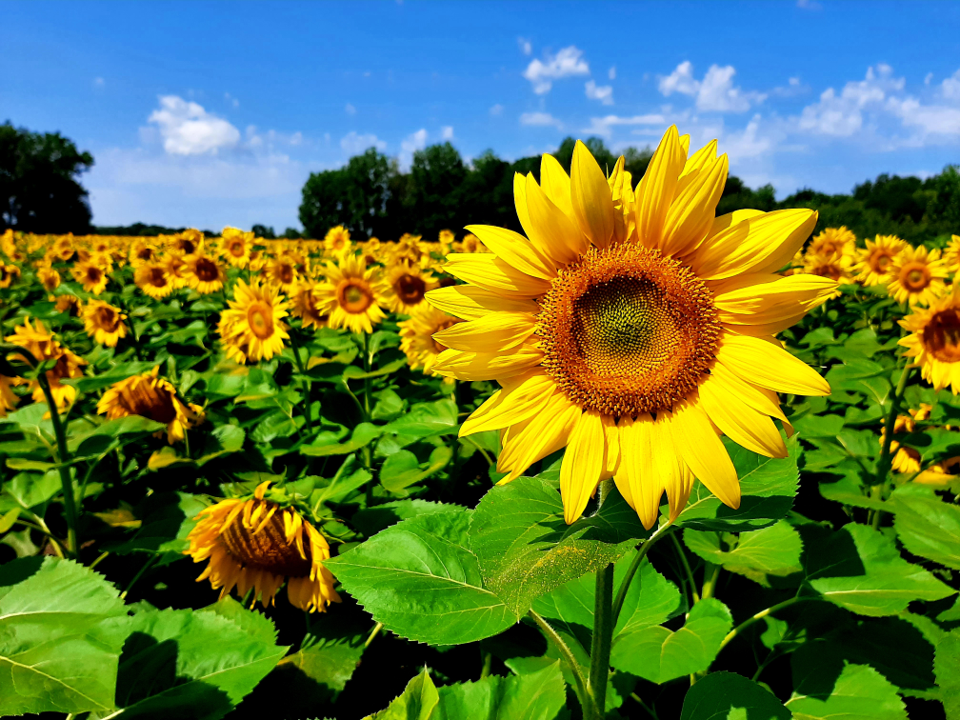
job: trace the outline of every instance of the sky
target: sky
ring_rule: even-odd
[[[449,139],[467,161],[488,149],[508,160],[555,150],[562,138],[600,136],[611,149],[654,146],[672,123],[698,147],[717,137],[732,171],[753,188],[771,182],[780,198],[804,186],[835,194],[884,172],[925,177],[960,159],[960,3],[803,0],[760,2],[353,2],[7,2],[3,3],[3,49],[0,53],[0,118],[36,132],[61,132],[95,157],[95,167],[83,176],[96,225],[150,223],[220,230],[223,226],[297,228],[301,188],[310,173],[342,166],[349,157],[373,145],[408,168],[415,150]]]

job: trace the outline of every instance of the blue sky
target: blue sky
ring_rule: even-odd
[[[731,171],[753,186],[771,182],[782,196],[802,186],[840,193],[881,172],[926,175],[960,158],[960,3],[877,3],[818,0],[736,3],[502,3],[498,2],[204,3],[5,2],[0,101],[0,119],[38,131],[60,131],[94,154],[97,166],[84,178],[97,224],[155,223],[220,229],[223,225],[296,227],[301,187],[310,172],[340,166],[352,155],[374,144],[406,165],[416,149],[448,138],[468,160],[489,147],[506,159],[554,150],[563,137],[600,135],[613,149],[654,144],[672,122],[698,146],[716,137],[731,159]]]

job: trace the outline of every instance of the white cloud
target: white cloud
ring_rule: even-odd
[[[355,107],[350,103],[345,104],[345,110],[346,114],[351,115],[355,115],[357,111]]]
[[[732,65],[722,67],[715,64],[710,67],[701,82],[693,76],[693,67],[691,61],[683,61],[670,75],[660,77],[658,88],[665,97],[675,92],[696,97],[697,110],[712,112],[745,112],[754,104],[762,103],[766,97],[765,93],[747,92],[733,85],[733,76],[737,73]]]
[[[489,111],[490,115],[494,116],[498,116],[502,114],[504,106],[498,103],[492,106]]]
[[[611,66],[608,71],[608,78],[613,81],[616,77],[617,72],[616,67],[617,66]]]
[[[790,77],[787,83],[791,86],[799,86],[800,84],[800,78],[798,77]]]
[[[553,126],[558,129],[562,128],[562,124],[558,119],[554,118],[551,114],[543,112],[527,112],[520,115],[520,124],[527,126]]]
[[[881,104],[890,92],[902,90],[905,83],[903,78],[894,78],[892,68],[885,64],[879,64],[876,69],[869,67],[864,80],[847,82],[840,94],[830,87],[821,94],[819,102],[803,108],[799,121],[799,129],[816,134],[843,137],[848,137],[859,131],[863,125],[863,109]]]
[[[422,128],[421,129],[411,134],[401,142],[401,150],[405,153],[411,153],[425,148],[428,134],[426,130]]]
[[[945,99],[950,100],[960,101],[960,70],[957,70],[954,75],[944,80],[941,85],[941,93]],[[932,72],[927,77],[932,79]],[[930,83],[925,81],[927,85]]]
[[[351,131],[341,139],[340,144],[343,151],[351,155],[360,154],[370,147],[374,147],[381,151],[385,149],[388,144],[384,141],[380,140],[375,134],[359,134],[355,131]]]
[[[612,94],[613,90],[612,86],[604,86],[598,87],[593,80],[589,80],[585,86],[586,97],[590,99],[601,101],[605,105],[613,105],[614,102]]]
[[[231,103],[234,108],[238,108],[240,104],[239,100],[231,95],[229,92],[225,92],[224,97],[226,101]]]
[[[443,126],[441,129],[441,139],[445,141],[453,140],[454,136],[454,130],[452,126]]]
[[[729,157],[739,161],[746,159],[760,157],[770,152],[774,146],[773,138],[768,135],[760,135],[760,115],[755,115],[743,130],[739,133],[723,134],[721,152],[727,153]]]
[[[904,126],[915,127],[919,130],[923,139],[930,135],[951,136],[960,136],[960,108],[936,105],[924,105],[919,101],[912,97],[901,99],[892,97],[887,100],[886,108],[902,120]]]
[[[934,75],[931,71],[925,76],[924,80],[924,84],[926,85],[930,85],[930,84],[933,79]]]
[[[684,61],[678,65],[676,69],[669,75],[660,77],[658,86],[659,90],[664,96],[668,96],[675,92],[688,95],[695,95],[699,88],[699,82],[694,79],[692,71],[693,67],[691,61]]]
[[[662,126],[666,125],[666,118],[661,114],[648,114],[629,117],[624,117],[613,115],[608,115],[604,117],[595,117],[591,118],[591,125],[583,130],[584,134],[599,135],[607,138],[611,137],[613,126],[632,126],[639,125]]]
[[[554,55],[545,52],[544,61],[537,59],[532,60],[522,76],[531,82],[535,93],[542,94],[549,92],[552,86],[552,81],[571,76],[589,74],[589,67],[586,61],[582,59],[583,52],[572,45],[562,49]]]
[[[98,88],[101,88],[105,86],[105,79],[102,77],[96,77],[93,82],[94,86]]]
[[[148,121],[158,125],[165,150],[168,154],[190,156],[188,155],[216,154],[219,150],[234,147],[240,142],[240,131],[227,121],[209,113],[198,103],[185,101],[178,96],[159,96],[160,108],[149,116]]]
[[[527,56],[531,55],[532,51],[532,45],[530,40],[522,37],[517,37],[518,45],[522,53]]]

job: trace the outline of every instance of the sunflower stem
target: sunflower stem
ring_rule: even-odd
[[[295,331],[291,326],[289,336],[296,365],[300,373],[302,386],[305,392],[305,420],[308,433],[311,437],[313,433],[312,410],[311,412],[312,398],[312,383],[308,378],[300,354],[300,346],[296,339],[296,335]]]
[[[585,714],[589,720],[602,720],[605,715],[605,700],[609,678],[610,656],[613,630],[615,625],[612,602],[613,594],[614,565],[611,563],[597,572],[594,615],[594,627],[591,646],[588,692],[590,699],[590,706]]]
[[[630,584],[638,571],[645,557],[654,543],[673,530],[672,521],[659,527],[647,540],[642,543],[632,561],[618,589],[613,605],[613,617],[614,625],[618,621],[619,615],[622,610]]]
[[[689,586],[689,590],[691,597],[691,606],[699,602],[700,597],[697,591],[697,586],[694,575],[687,559],[682,545],[675,535],[671,535],[671,539],[682,564]]]
[[[884,430],[884,439],[878,464],[875,485],[880,486],[880,497],[881,501],[886,496],[888,487],[888,479],[892,466],[892,458],[891,449],[894,429],[901,399],[906,387],[908,378],[915,365],[909,364],[904,367],[893,395],[891,399],[889,411],[885,419]],[[879,526],[884,511],[876,510],[872,519],[872,525],[876,530]]]
[[[722,641],[718,652],[728,645],[732,640],[750,626],[768,616],[781,610],[803,601],[813,599],[813,597],[801,597],[797,596],[789,599],[760,611],[747,619],[728,633]]]
[[[586,680],[583,675],[580,665],[570,648],[556,630],[541,616],[531,609],[527,613],[541,629],[551,642],[552,641],[569,666],[571,672],[574,676],[576,686],[575,691],[584,711],[584,716],[588,718],[587,711],[589,700],[587,693]]]

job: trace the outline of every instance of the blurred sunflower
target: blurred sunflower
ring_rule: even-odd
[[[468,233],[459,244],[457,251],[463,253],[489,253],[490,251],[480,240],[474,233]]]
[[[100,344],[110,347],[116,347],[119,339],[126,337],[128,330],[123,321],[126,317],[120,309],[100,300],[89,300],[82,310],[82,317],[87,334]]]
[[[921,454],[914,448],[901,445],[897,440],[891,440],[890,451],[893,456],[892,461],[892,471],[902,474],[913,474],[919,472],[921,467]],[[921,403],[919,409],[908,409],[908,415],[898,415],[895,421],[893,431],[894,435],[914,433],[917,422],[922,422],[928,418],[932,409],[930,405]],[[881,428],[879,441],[881,448],[885,441],[886,435],[885,428]]]
[[[15,265],[10,265],[0,262],[0,289],[4,289],[9,287],[15,279],[20,277],[21,271],[19,267]]]
[[[417,306],[411,311],[409,319],[398,323],[401,340],[400,349],[406,356],[411,369],[422,368],[423,374],[438,375],[433,369],[439,354],[446,349],[433,338],[434,334],[463,321],[450,315],[425,302]]]
[[[158,377],[159,367],[154,367],[152,371],[133,376],[114,384],[104,392],[97,405],[97,414],[105,414],[109,420],[135,415],[166,424],[166,434],[168,443],[172,444],[185,438],[185,430],[191,428],[202,420],[202,408],[196,405],[184,403],[178,396],[175,387],[168,381]]]
[[[914,478],[913,482],[922,484],[943,486],[946,485],[952,485],[956,494],[956,483],[960,478],[960,456],[955,456],[941,461],[930,466]]]
[[[173,236],[169,243],[170,252],[174,254],[183,256],[192,255],[201,251],[204,245],[204,237],[203,233],[195,229],[188,229]]]
[[[46,291],[51,292],[59,286],[61,281],[60,275],[58,271],[50,267],[40,267],[37,272],[37,277]]]
[[[185,287],[187,283],[186,276],[186,266],[181,255],[172,254],[164,259],[161,259],[160,263],[163,267],[173,289],[179,289]]]
[[[278,288],[270,286],[261,287],[260,280],[254,280],[250,285],[240,279],[234,288],[234,299],[228,301],[229,308],[222,312],[218,329],[228,355],[241,363],[249,359],[254,361],[267,360],[282,352],[284,345],[283,340],[289,338],[286,326],[281,320],[288,315],[286,301],[280,297]]]
[[[949,274],[954,275],[960,274],[960,235],[952,235],[951,239],[946,248],[943,256],[944,264]]]
[[[910,307],[921,305],[926,306],[944,293],[947,272],[938,249],[929,250],[923,245],[915,247],[904,247],[894,260],[891,268],[888,290],[898,303],[905,304],[909,303]]]
[[[316,304],[321,314],[328,316],[329,327],[336,328],[346,327],[353,332],[372,332],[373,325],[378,324],[385,318],[381,305],[384,287],[374,268],[367,268],[362,258],[350,256],[340,261],[338,265],[327,263],[324,274],[326,279],[315,287]]]
[[[209,294],[221,290],[226,280],[226,274],[224,268],[217,262],[216,258],[207,255],[201,251],[194,254],[188,255],[183,258],[184,267],[182,272],[187,285],[201,294]]]
[[[440,250],[443,255],[449,254],[451,251],[456,238],[456,236],[454,232],[448,229],[444,229],[439,232],[438,239]]]
[[[40,320],[35,320],[35,325],[31,325],[30,319],[26,317],[22,325],[16,327],[13,334],[6,337],[5,341],[22,347],[29,351],[37,361],[56,360],[56,365],[45,373],[57,408],[65,408],[74,402],[77,390],[71,386],[61,384],[62,379],[81,377],[83,373],[79,368],[87,362],[61,346],[52,333],[48,332]],[[17,385],[28,383],[32,391],[32,396],[35,402],[45,402],[44,393],[38,381],[16,378],[12,383]],[[17,353],[11,353],[10,358],[27,359]]]
[[[347,256],[352,250],[350,231],[341,225],[339,225],[328,230],[324,239],[325,252],[326,256],[341,259]]]
[[[59,260],[63,262],[68,262],[73,259],[76,252],[72,233],[57,239],[52,249],[53,255]]]
[[[806,252],[813,255],[847,257],[854,259],[856,252],[856,236],[844,226],[837,228],[827,228],[813,238]]]
[[[905,241],[895,236],[877,234],[875,241],[866,240],[866,247],[858,253],[859,259],[854,269],[857,273],[857,279],[865,286],[871,286],[888,283],[895,258],[908,245]]]
[[[253,232],[244,232],[235,228],[227,227],[223,229],[221,243],[221,251],[223,255],[232,266],[243,268],[248,264],[253,246]]]
[[[301,326],[305,329],[312,327],[318,328],[327,327],[328,317],[319,310],[315,293],[317,282],[303,278],[296,286],[291,297],[292,304],[291,315],[301,319]]]
[[[841,285],[845,285],[854,283],[852,272],[852,259],[850,255],[838,254],[825,255],[815,253],[811,254],[808,250],[803,257],[802,261],[804,273],[830,279]],[[827,299],[832,299],[840,296],[841,292],[837,289],[830,293]]]
[[[105,289],[109,279],[107,271],[98,263],[92,259],[85,262],[78,263],[71,268],[71,273],[76,281],[80,283],[84,291],[96,295],[101,294]]]
[[[298,274],[294,260],[284,255],[280,255],[271,259],[267,262],[265,274],[268,282],[278,286],[286,292],[290,291],[296,283],[298,279]]]
[[[75,317],[79,317],[82,311],[82,301],[74,295],[70,294],[65,294],[56,296],[55,305],[56,312],[66,313]]]
[[[918,309],[900,321],[900,325],[911,333],[898,342],[907,349],[903,355],[913,358],[920,367],[922,377],[933,385],[937,391],[950,386],[953,395],[960,394],[960,284],[955,283],[952,292],[945,297],[935,302],[927,309]]]
[[[430,303],[467,321],[434,335],[446,348],[435,365],[439,372],[467,381],[495,379],[503,386],[462,425],[461,434],[501,429],[503,446],[497,465],[508,483],[536,461],[566,446],[559,479],[567,524],[579,518],[599,481],[613,476],[620,491],[648,529],[656,523],[661,496],[666,491],[672,518],[685,506],[695,476],[726,505],[738,507],[740,499],[738,476],[720,435],[766,456],[785,457],[787,450],[772,417],[785,421],[775,392],[827,396],[831,388],[815,371],[786,351],[772,336],[796,322],[837,288],[834,280],[808,275],[779,276],[774,272],[789,262],[817,222],[813,210],[741,211],[714,217],[727,176],[727,156],[716,157],[716,140],[688,158],[689,137],[669,128],[634,194],[621,157],[608,179],[583,143],[576,143],[569,178],[555,158],[543,155],[540,185],[531,174],[515,177],[515,201],[520,221],[530,239],[505,229],[486,226],[467,227],[493,252],[486,254],[460,254],[449,257],[445,270],[469,284],[430,291]]]
[[[157,252],[155,247],[146,240],[142,238],[138,238],[131,244],[128,255],[129,261],[132,267],[136,268],[145,263],[154,263],[157,259]]]
[[[400,314],[410,314],[414,308],[421,304],[427,291],[436,288],[438,284],[437,279],[431,273],[405,261],[401,261],[388,268],[385,277],[385,283],[382,298],[382,304],[390,310]]]
[[[322,563],[331,556],[327,541],[304,516],[305,512],[281,496],[277,500],[265,497],[269,483],[265,482],[256,488],[253,494],[233,499],[225,499],[203,510],[196,518],[198,522],[188,535],[189,548],[185,552],[196,562],[210,561],[198,580],[208,579],[214,589],[222,588],[221,598],[226,596],[236,587],[241,598],[253,589],[253,602],[259,601],[264,607],[273,605],[276,594],[286,579],[288,600],[294,606],[309,612],[324,611],[329,603],[341,601],[334,588],[334,578]]]
[[[16,394],[11,390],[11,385],[15,384],[15,378],[12,378],[0,375],[0,418],[4,417],[15,408],[19,400]]]
[[[155,300],[159,300],[171,294],[174,290],[174,286],[164,265],[159,262],[147,262],[139,265],[134,272],[134,282],[144,293]]]

